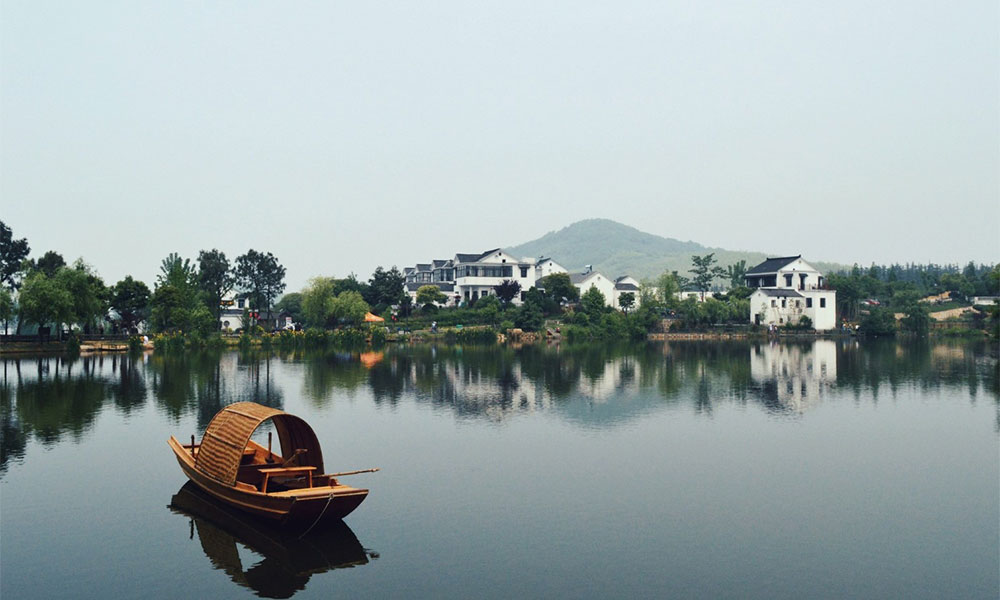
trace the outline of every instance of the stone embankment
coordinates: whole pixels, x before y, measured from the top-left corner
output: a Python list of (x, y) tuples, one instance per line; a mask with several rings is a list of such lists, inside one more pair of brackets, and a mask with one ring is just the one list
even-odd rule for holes
[(648, 339), (652, 341), (683, 340), (722, 340), (745, 339), (751, 337), (748, 333), (742, 332), (673, 332), (671, 333), (654, 333), (648, 334)]

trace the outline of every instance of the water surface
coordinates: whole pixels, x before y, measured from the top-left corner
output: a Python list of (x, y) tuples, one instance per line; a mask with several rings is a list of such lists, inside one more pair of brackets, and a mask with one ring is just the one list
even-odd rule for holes
[[(326, 597), (335, 594), (357, 597), (997, 598), (1000, 593), (1000, 416), (996, 349), (991, 346), (824, 340), (798, 344), (691, 342), (633, 346), (495, 347), (393, 346), (369, 353), (205, 354), (5, 359), (0, 374), (0, 594), (5, 598), (102, 597)], [(381, 472), (351, 479), (372, 493), (341, 529), (314, 540), (288, 540), (186, 500), (183, 477), (165, 441), (200, 433), (221, 405), (250, 399), (301, 415), (317, 430), (329, 471), (381, 466)]]

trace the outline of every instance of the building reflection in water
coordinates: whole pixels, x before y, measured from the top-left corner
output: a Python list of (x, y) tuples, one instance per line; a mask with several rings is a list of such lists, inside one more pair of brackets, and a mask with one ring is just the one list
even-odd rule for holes
[(763, 402), (771, 409), (800, 413), (819, 404), (837, 381), (837, 344), (831, 340), (816, 340), (808, 343), (780, 343), (774, 342), (752, 345), (750, 349), (750, 363), (751, 377), (760, 388)]

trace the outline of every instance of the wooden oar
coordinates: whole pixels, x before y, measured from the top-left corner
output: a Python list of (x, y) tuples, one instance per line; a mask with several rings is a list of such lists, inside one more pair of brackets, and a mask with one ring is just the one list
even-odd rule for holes
[(368, 468), (370, 469), (365, 469), (345, 472), (330, 474), (331, 477), (338, 477), (359, 474), (365, 473), (376, 472), (380, 470), (380, 468)]

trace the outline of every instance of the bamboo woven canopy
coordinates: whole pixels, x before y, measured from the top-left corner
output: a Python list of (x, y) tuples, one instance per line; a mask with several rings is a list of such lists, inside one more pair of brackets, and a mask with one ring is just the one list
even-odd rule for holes
[(226, 407), (213, 418), (205, 432), (195, 460), (195, 468), (202, 473), (224, 484), (235, 485), (237, 475), (244, 449), (256, 429), (267, 420), (273, 421), (280, 443), (282, 456), (289, 456), (297, 449), (306, 449), (299, 459), (300, 466), (314, 466), (319, 473), (324, 473), (322, 453), (317, 437), (311, 427), (303, 419), (279, 410), (251, 402), (239, 402)]

